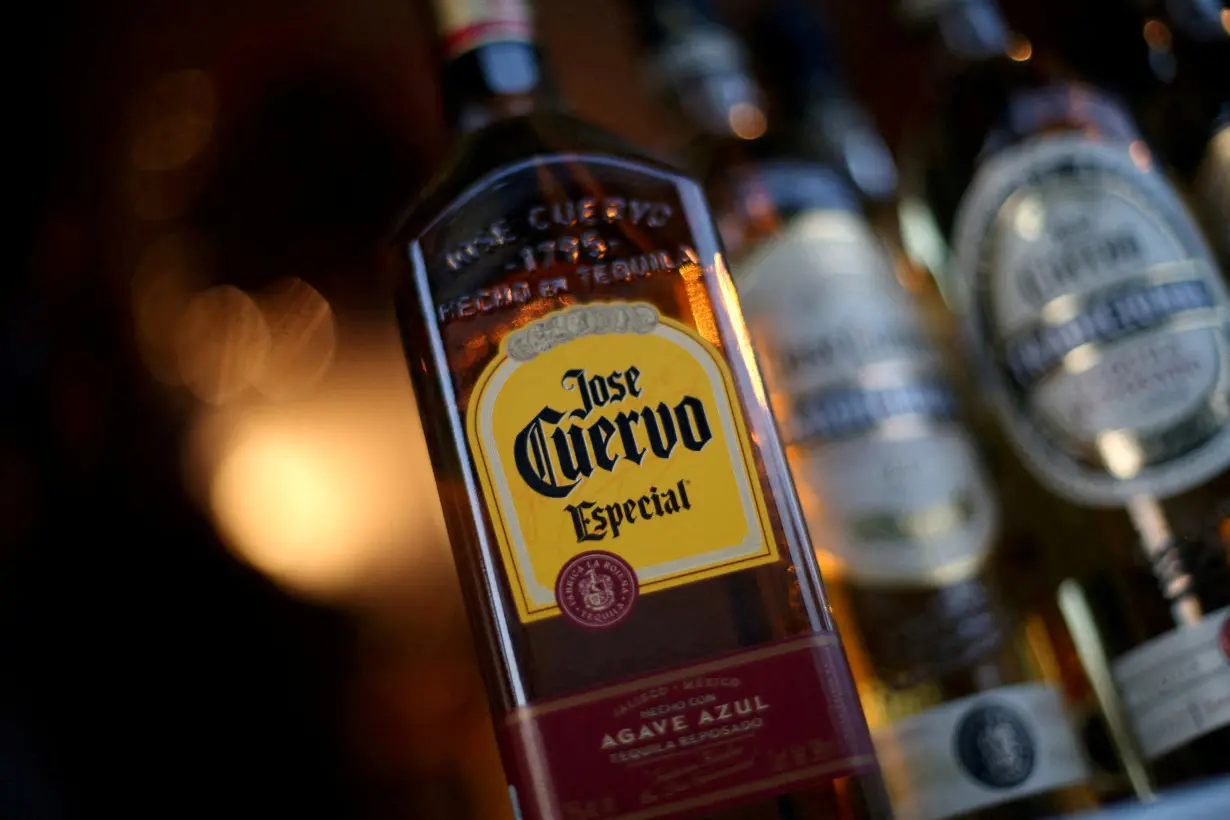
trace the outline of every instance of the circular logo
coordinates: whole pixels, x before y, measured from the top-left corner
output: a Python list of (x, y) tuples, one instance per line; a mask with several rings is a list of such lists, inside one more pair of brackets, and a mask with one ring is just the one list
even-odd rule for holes
[(555, 587), (556, 601), (564, 615), (577, 625), (588, 628), (604, 628), (612, 626), (625, 619), (631, 612), (639, 593), (639, 586), (635, 572), (629, 564), (617, 555), (603, 551), (592, 551), (573, 557), (560, 571)]
[(962, 768), (979, 783), (998, 789), (1010, 789), (1023, 783), (1034, 771), (1036, 760), (1035, 744), (1025, 721), (1018, 712), (1002, 704), (991, 703), (977, 706), (968, 712), (958, 723), (955, 736), (955, 750), (957, 759)]
[(1224, 658), (1230, 663), (1230, 614), (1223, 621), (1219, 633), (1219, 646)]

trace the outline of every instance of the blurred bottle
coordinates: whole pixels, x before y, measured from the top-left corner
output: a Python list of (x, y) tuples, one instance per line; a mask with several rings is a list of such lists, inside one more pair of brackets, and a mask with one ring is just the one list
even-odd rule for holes
[(1230, 669), (1217, 645), (1230, 613), (1230, 558), (1225, 535), (1230, 508), (1230, 341), (1227, 337), (1227, 295), (1209, 248), (1125, 109), (1052, 51), (1011, 32), (991, 0), (909, 0), (902, 7), (915, 32), (930, 39), (935, 49), (934, 82), (947, 91), (922, 154), (926, 197), (950, 241), (956, 301), (987, 394), (1017, 457), (1037, 482), (1037, 491), (1022, 495), (1046, 549), (1035, 572), (1022, 578), (1021, 599), (1043, 605), (1057, 589), (1074, 641), (1113, 724), (1128, 723), (1158, 782), (1170, 782), (1230, 768)]
[(944, 302), (938, 266), (941, 258), (927, 253), (909, 254), (903, 236), (902, 209), (898, 172), (894, 156), (878, 130), (872, 116), (851, 91), (840, 67), (840, 57), (827, 19), (804, 2), (793, 0), (761, 6), (749, 27), (754, 68), (772, 94), (774, 105), (790, 116), (799, 150), (841, 175), (858, 200), (863, 217), (887, 247), (894, 272), (904, 287), (913, 295), (930, 332), (943, 346), (944, 355), (958, 365), (959, 357), (951, 313)]
[[(654, 65), (664, 67), (661, 89), (672, 107), (695, 127), (689, 157), (710, 192), (733, 262), (735, 282), (812, 532), (831, 583), (834, 606), (859, 674), (863, 706), (879, 729), (878, 748), (900, 817), (1040, 817), (1092, 805), (1087, 769), (1058, 693), (1042, 677), (987, 569), (998, 534), (996, 502), (989, 481), (963, 425), (939, 355), (914, 302), (895, 275), (892, 256), (866, 218), (848, 152), (833, 148), (868, 139), (866, 130), (816, 136), (817, 94), (847, 100), (834, 75), (829, 40), (810, 9), (800, 3), (780, 2), (755, 26), (755, 56), (771, 48), (776, 67), (791, 78), (771, 105), (752, 73), (744, 46), (704, 3), (646, 3), (640, 6)], [(670, 56), (699, 52), (705, 42), (724, 42), (720, 59), (689, 63)]]
[(895, 161), (871, 115), (851, 91), (840, 66), (840, 58), (828, 20), (808, 4), (792, 0), (788, 2), (758, 4), (749, 33), (754, 41), (752, 59), (777, 103), (792, 112), (799, 137), (815, 158), (839, 171), (871, 211), (894, 203), (898, 192), (898, 177)]

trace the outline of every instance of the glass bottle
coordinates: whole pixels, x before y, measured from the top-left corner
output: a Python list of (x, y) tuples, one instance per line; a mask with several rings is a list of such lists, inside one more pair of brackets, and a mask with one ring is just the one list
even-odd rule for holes
[(527, 3), (436, 0), (445, 57), (444, 92), (459, 136), (451, 157), (396, 231), (387, 256), (401, 284), (397, 305), (409, 365), (486, 678), (512, 801), (518, 817), (567, 820), (683, 816), (699, 813), (716, 818), (882, 818), (892, 814), (750, 346), (715, 227), (700, 187), (673, 168), (562, 112), (545, 87)]
[(1227, 771), (1230, 756), (1230, 668), (1218, 643), (1230, 615), (1230, 552), (1224, 539), (1230, 496), (1230, 352), (1226, 287), (1207, 243), (1124, 106), (1039, 42), (1021, 50), (991, 0), (908, 2), (918, 29), (930, 32), (936, 47), (936, 82), (947, 90), (926, 157), (926, 195), (950, 239), (957, 308), (986, 393), (1018, 458), (1041, 491), (1019, 499), (1033, 508), (1038, 538), (1047, 545), (1035, 573), (1021, 591), (1038, 601), (1056, 592), (1085, 659), (1103, 658), (1110, 685), (1101, 688), (1111, 721), (1127, 723), (1158, 784)]

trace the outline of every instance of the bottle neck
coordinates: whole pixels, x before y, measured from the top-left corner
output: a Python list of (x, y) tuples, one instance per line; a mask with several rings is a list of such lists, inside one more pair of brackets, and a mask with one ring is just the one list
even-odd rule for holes
[(447, 119), (456, 133), (469, 133), (497, 120), (528, 114), (540, 106), (547, 91), (545, 75), (534, 39), (530, 4), (524, 0), (434, 0), (439, 37), (445, 60), (442, 75), (442, 85)]
[(636, 9), (642, 37), (650, 54), (649, 72), (665, 102), (679, 113), (694, 134), (708, 137), (754, 139), (765, 132), (765, 106), (763, 91), (753, 76), (745, 50), (736, 36), (724, 26), (709, 0), (638, 0)]
[(812, 144), (820, 159), (840, 170), (865, 198), (872, 201), (886, 200), (894, 196), (897, 188), (897, 171), (892, 155), (869, 115), (845, 84), (825, 21), (818, 11), (800, 0), (780, 0), (761, 19), (754, 36), (757, 63), (763, 65), (777, 94), (782, 119)]
[(901, 12), (908, 22), (919, 28), (929, 27), (937, 36), (941, 47), (949, 57), (964, 61), (980, 61), (1003, 55), (1010, 45), (1011, 36), (996, 0), (899, 0)]

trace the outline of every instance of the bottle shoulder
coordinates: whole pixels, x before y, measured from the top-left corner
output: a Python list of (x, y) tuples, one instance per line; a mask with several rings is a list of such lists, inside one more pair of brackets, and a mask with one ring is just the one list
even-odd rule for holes
[(480, 193), (484, 185), (492, 184), (509, 169), (533, 163), (539, 158), (575, 155), (616, 159), (622, 163), (642, 166), (649, 172), (682, 180), (690, 179), (683, 169), (620, 137), (572, 115), (554, 112), (537, 112), (499, 121), (458, 139), (442, 165), (423, 191), (396, 221), (393, 236), (396, 242), (412, 240), (426, 230), (439, 215), (460, 200)]

